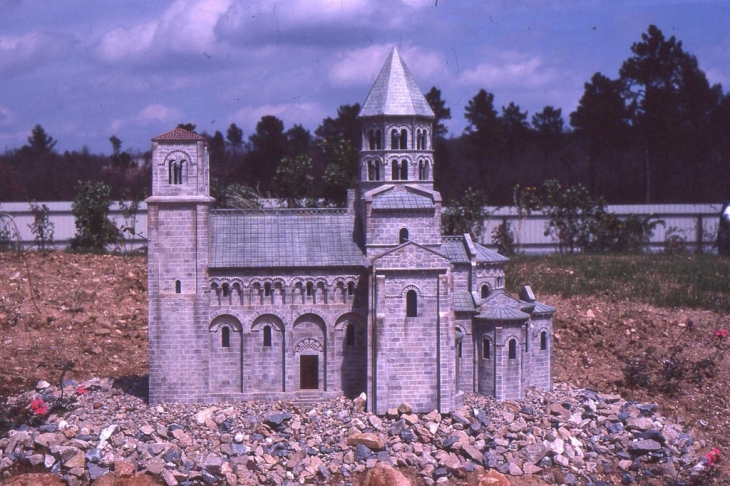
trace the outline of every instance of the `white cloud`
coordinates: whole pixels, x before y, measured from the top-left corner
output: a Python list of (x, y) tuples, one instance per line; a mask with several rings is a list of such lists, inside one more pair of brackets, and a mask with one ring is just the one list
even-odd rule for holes
[(10, 126), (15, 121), (15, 117), (14, 113), (10, 110), (1, 106), (0, 107), (0, 126)]
[[(338, 55), (339, 60), (333, 65), (328, 74), (329, 80), (334, 86), (341, 87), (367, 85), (372, 85), (394, 45), (379, 44), (362, 49), (347, 51)], [(402, 48), (398, 47), (400, 56), (418, 81), (422, 83), (429, 79), (443, 76), (446, 70), (444, 61), (441, 55), (418, 47), (406, 46)]]
[(120, 60), (142, 62), (150, 61), (171, 53), (180, 54), (199, 54), (212, 51), (216, 43), (215, 29), (220, 17), (226, 13), (233, 0), (176, 0), (165, 11), (160, 18), (152, 20), (133, 26), (117, 28), (106, 32), (95, 48), (96, 57), (105, 62), (115, 62)]
[(136, 118), (142, 122), (153, 121), (170, 122), (176, 120), (182, 119), (183, 115), (182, 111), (173, 107), (169, 107), (159, 104), (150, 104), (141, 110)]
[(457, 79), (457, 85), (483, 87), (490, 91), (496, 88), (537, 88), (542, 87), (558, 79), (556, 71), (552, 68), (545, 66), (542, 60), (537, 56), (531, 56), (517, 53), (505, 52), (494, 56), (490, 56), (488, 60), (471, 69), (464, 70)]
[(70, 36), (34, 31), (20, 36), (0, 36), (0, 74), (7, 74), (11, 75), (30, 70), (38, 66), (59, 58), (64, 57), (73, 42)]

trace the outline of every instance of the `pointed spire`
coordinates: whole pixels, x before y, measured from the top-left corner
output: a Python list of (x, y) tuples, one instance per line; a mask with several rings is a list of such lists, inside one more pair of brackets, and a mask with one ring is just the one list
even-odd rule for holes
[(359, 117), (390, 115), (421, 116), (434, 119), (434, 114), (408, 68), (400, 57), (396, 47), (394, 47), (381, 70), (360, 112)]

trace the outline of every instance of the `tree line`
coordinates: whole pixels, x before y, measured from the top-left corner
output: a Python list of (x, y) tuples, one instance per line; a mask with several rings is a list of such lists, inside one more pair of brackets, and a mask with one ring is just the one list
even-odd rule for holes
[[(515, 204), (515, 187), (540, 187), (546, 180), (558, 180), (566, 187), (579, 185), (610, 203), (655, 203), (718, 202), (729, 196), (730, 182), (730, 97), (719, 84), (711, 86), (695, 57), (673, 36), (668, 38), (653, 24), (634, 45), (615, 79), (596, 72), (586, 84), (576, 111), (566, 114), (551, 105), (532, 115), (513, 102), (499, 108), (494, 106), (494, 94), (482, 89), (465, 105), (466, 131), (449, 135), (444, 122), (452, 117), (439, 89), (433, 86), (425, 95), (434, 112), (435, 184), (450, 205), (470, 198), (496, 205)], [(357, 116), (360, 104), (340, 105), (335, 117), (325, 118), (313, 134), (297, 123), (288, 130), (277, 116), (263, 116), (249, 137), (234, 123), (225, 132), (203, 133), (209, 144), (212, 190), (221, 208), (254, 205), (257, 197), (281, 198), (290, 206), (343, 205), (347, 189), (355, 186), (361, 138)], [(56, 141), (38, 124), (23, 147), (0, 154), (0, 199), (5, 200), (72, 200), (78, 179), (100, 181), (110, 186), (113, 199), (140, 198), (150, 190), (149, 153), (130, 153), (122, 150), (122, 141), (111, 136), (112, 156), (90, 154), (87, 149), (60, 154), (55, 151)], [(178, 125), (195, 132), (194, 123)]]

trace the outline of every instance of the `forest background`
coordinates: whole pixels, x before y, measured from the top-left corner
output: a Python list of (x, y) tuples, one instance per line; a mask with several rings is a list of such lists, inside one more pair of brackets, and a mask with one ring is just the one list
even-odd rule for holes
[[(724, 201), (730, 193), (730, 96), (719, 84), (711, 86), (696, 57), (684, 50), (681, 41), (651, 25), (631, 47), (631, 56), (624, 60), (616, 80), (597, 72), (587, 83), (576, 110), (568, 115), (549, 105), (531, 115), (514, 102), (502, 107), (494, 107), (494, 94), (482, 89), (465, 106), (466, 131), (450, 135), (442, 122), (452, 116), (438, 87), (432, 87), (425, 95), (436, 116), (432, 144), (435, 151), (435, 185), (449, 205), (458, 203), (477, 190), (490, 205), (514, 205), (515, 187), (536, 187), (553, 178), (567, 187), (579, 184), (609, 203), (695, 203)], [(359, 103), (341, 105), (335, 116), (325, 118), (313, 134), (298, 123), (287, 129), (282, 121), (271, 114), (262, 117), (248, 138), (234, 122), (224, 133), (198, 132), (193, 122), (178, 125), (205, 136), (209, 144), (212, 185), (218, 207), (247, 206), (252, 197), (284, 198), (289, 206), (337, 206), (345, 203), (346, 190), (356, 186), (361, 134), (358, 119)], [(81, 181), (101, 181), (110, 187), (113, 199), (140, 200), (150, 193), (150, 154), (123, 151), (121, 139), (110, 135), (111, 155), (93, 154), (85, 149), (57, 153), (55, 139), (37, 124), (23, 147), (6, 150), (0, 157), (0, 201), (34, 201), (73, 200)]]

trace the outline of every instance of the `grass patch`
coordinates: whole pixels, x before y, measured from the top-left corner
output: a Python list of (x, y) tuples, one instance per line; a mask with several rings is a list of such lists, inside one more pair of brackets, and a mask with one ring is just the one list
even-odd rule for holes
[(582, 255), (552, 255), (532, 256), (520, 255), (512, 258), (506, 268), (509, 292), (518, 292), (521, 286), (529, 283), (537, 294), (557, 294), (567, 297), (591, 295), (621, 300), (642, 301), (661, 307), (681, 307), (705, 309), (721, 313), (730, 313), (730, 258), (713, 255), (676, 255), (654, 254), (628, 255)]

